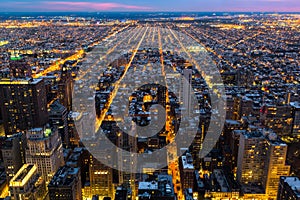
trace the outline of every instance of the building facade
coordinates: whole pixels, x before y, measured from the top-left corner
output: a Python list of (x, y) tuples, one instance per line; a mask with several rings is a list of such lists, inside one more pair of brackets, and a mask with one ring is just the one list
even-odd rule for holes
[(35, 127), (39, 127), (43, 126), (47, 123), (48, 119), (47, 104), (46, 92), (44, 83), (43, 79), (0, 79), (0, 103), (4, 126), (5, 132), (7, 136)]
[(26, 132), (27, 139), (26, 158), (26, 162), (29, 164), (33, 164), (37, 165), (38, 169), (38, 173), (44, 178), (47, 185), (53, 176), (55, 174), (59, 167), (64, 165), (63, 151), (62, 147), (62, 143), (59, 135), (57, 129), (47, 127), (45, 128), (37, 128), (31, 129)]
[(46, 191), (44, 179), (37, 173), (37, 169), (36, 165), (33, 165), (25, 164), (12, 179), (9, 184), (9, 188), (11, 195), (11, 199), (14, 200), (43, 200), (46, 196)]
[(60, 167), (48, 185), (49, 197), (50, 200), (81, 200), (82, 198), (80, 169), (67, 166)]

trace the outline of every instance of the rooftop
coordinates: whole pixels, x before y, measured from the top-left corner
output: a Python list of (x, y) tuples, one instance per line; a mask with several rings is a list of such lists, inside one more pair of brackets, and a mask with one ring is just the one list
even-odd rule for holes
[(229, 186), (228, 184), (224, 173), (223, 170), (217, 169), (215, 169), (213, 173), (213, 174), (217, 181), (220, 186), (221, 190), (221, 192), (229, 192)]
[(4, 78), (0, 79), (0, 85), (22, 85), (20, 84), (32, 85), (37, 84), (43, 80), (44, 79), (33, 79), (29, 78), (23, 79), (19, 79), (13, 78), (15, 79), (7, 78)]
[(297, 177), (281, 177), (282, 180), (283, 178), (285, 183), (286, 182), (294, 192), (296, 196), (300, 198), (300, 179)]
[(139, 188), (137, 189), (142, 190), (158, 190), (158, 183), (155, 181), (151, 181), (153, 182), (140, 182), (139, 184)]
[(182, 161), (183, 169), (194, 169), (193, 162), (193, 160), (191, 154), (187, 153), (186, 156), (182, 156)]
[(49, 187), (53, 186), (57, 187), (58, 186), (68, 186), (72, 185), (72, 184), (79, 172), (79, 168), (74, 168), (67, 166), (63, 166), (62, 168), (61, 166), (54, 176), (49, 184)]
[(298, 102), (291, 102), (290, 105), (295, 108), (298, 109), (300, 109), (300, 103)]
[(58, 101), (60, 100), (57, 100), (53, 102), (50, 106), (51, 110), (51, 114), (53, 112), (62, 112), (67, 109)]
[(12, 178), (10, 182), (10, 186), (15, 187), (21, 187), (25, 185), (28, 181), (34, 174), (37, 170), (37, 167), (34, 165), (24, 164), (14, 177)]

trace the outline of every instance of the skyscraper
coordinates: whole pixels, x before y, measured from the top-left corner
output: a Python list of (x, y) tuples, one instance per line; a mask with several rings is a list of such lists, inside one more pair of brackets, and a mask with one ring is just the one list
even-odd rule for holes
[(58, 168), (64, 164), (63, 152), (61, 139), (58, 133), (57, 129), (48, 127), (45, 128), (36, 128), (26, 131), (27, 140), (26, 157), (26, 162), (29, 164), (33, 164), (37, 165), (38, 169), (38, 173), (44, 178), (47, 185), (51, 179), (58, 169)]
[(46, 95), (44, 81), (41, 79), (0, 79), (0, 103), (5, 131), (6, 135), (9, 135), (35, 127), (39, 127), (45, 125), (48, 119)]
[(262, 184), (264, 177), (264, 167), (266, 156), (266, 142), (264, 137), (261, 132), (245, 132), (240, 135), (239, 146), (237, 166), (237, 180), (242, 184)]
[(7, 181), (10, 181), (13, 177), (18, 171), (25, 163), (25, 157), (26, 139), (24, 134), (20, 133), (19, 134), (15, 134), (12, 136), (6, 139), (3, 145), (4, 146), (1, 146), (3, 158), (6, 174)]
[(269, 199), (273, 199), (275, 200), (277, 195), (280, 176), (288, 176), (290, 171), (290, 166), (286, 165), (287, 144), (284, 143), (274, 132), (265, 130), (259, 130), (255, 132), (246, 132), (241, 134), (240, 138), (238, 159), (237, 170), (237, 179), (246, 189), (249, 185), (251, 187), (254, 185), (262, 187), (265, 192), (265, 197)]
[(49, 123), (53, 126), (56, 126), (61, 137), (64, 147), (68, 147), (69, 145), (68, 123), (68, 112), (66, 108), (57, 100), (50, 105), (49, 119)]
[(113, 198), (114, 194), (113, 179), (112, 171), (113, 171), (111, 168), (106, 166), (92, 156), (90, 158), (90, 167), (89, 171), (90, 177), (90, 181), (91, 191), (92, 195), (98, 195), (102, 197), (106, 197), (105, 196)]
[(292, 107), (292, 119), (293, 117), (292, 126), (292, 135), (299, 137), (300, 135), (300, 103), (298, 102), (291, 102), (290, 104)]
[(72, 98), (74, 85), (73, 80), (73, 78), (70, 71), (67, 66), (63, 66), (61, 72), (61, 76), (59, 84), (59, 98), (62, 103), (67, 109), (69, 112), (72, 108)]
[(194, 173), (195, 169), (194, 169), (192, 156), (190, 153), (186, 153), (185, 155), (181, 157), (179, 161), (180, 177), (183, 189), (187, 189), (192, 188), (193, 190), (194, 184)]
[(270, 133), (270, 134), (266, 136), (267, 145), (268, 153), (267, 151), (266, 163), (264, 167), (265, 171), (265, 173), (263, 185), (266, 191), (267, 197), (271, 200), (271, 199), (275, 200), (277, 196), (279, 180), (281, 176), (289, 176), (290, 172), (290, 166), (287, 166), (286, 163), (287, 148), (288, 148), (287, 144), (286, 144), (279, 139), (275, 133)]

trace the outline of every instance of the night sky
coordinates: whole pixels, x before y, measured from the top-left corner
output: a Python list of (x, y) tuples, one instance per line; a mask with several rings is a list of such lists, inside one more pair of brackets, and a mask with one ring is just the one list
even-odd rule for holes
[(19, 12), (28, 11), (32, 12), (51, 11), (210, 11), (214, 12), (221, 11), (244, 11), (242, 12), (251, 11), (288, 12), (300, 12), (300, 0), (109, 0), (105, 1), (99, 0), (91, 0), (87, 1), (79, 0), (53, 0), (55, 1), (47, 0), (18, 0), (14, 1), (0, 0), (0, 12), (10, 12), (14, 11)]

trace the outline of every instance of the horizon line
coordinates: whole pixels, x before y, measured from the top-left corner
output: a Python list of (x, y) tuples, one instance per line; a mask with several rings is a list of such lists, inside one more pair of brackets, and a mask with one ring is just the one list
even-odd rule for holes
[(178, 12), (178, 13), (182, 12), (191, 13), (197, 13), (201, 12), (206, 13), (235, 13), (239, 12), (244, 13), (300, 13), (300, 11), (244, 11), (240, 10), (234, 11), (179, 11), (169, 11), (171, 10), (165, 11), (157, 11), (141, 10), (137, 10), (131, 11), (133, 10), (119, 11), (115, 10), (99, 11), (64, 11), (58, 10), (56, 11), (0, 11), (0, 13), (53, 13), (57, 12), (64, 13), (111, 13), (109, 12), (114, 13), (121, 12), (126, 13), (130, 12), (131, 13), (138, 12), (142, 12), (147, 13), (151, 12), (170, 13), (174, 13)]

